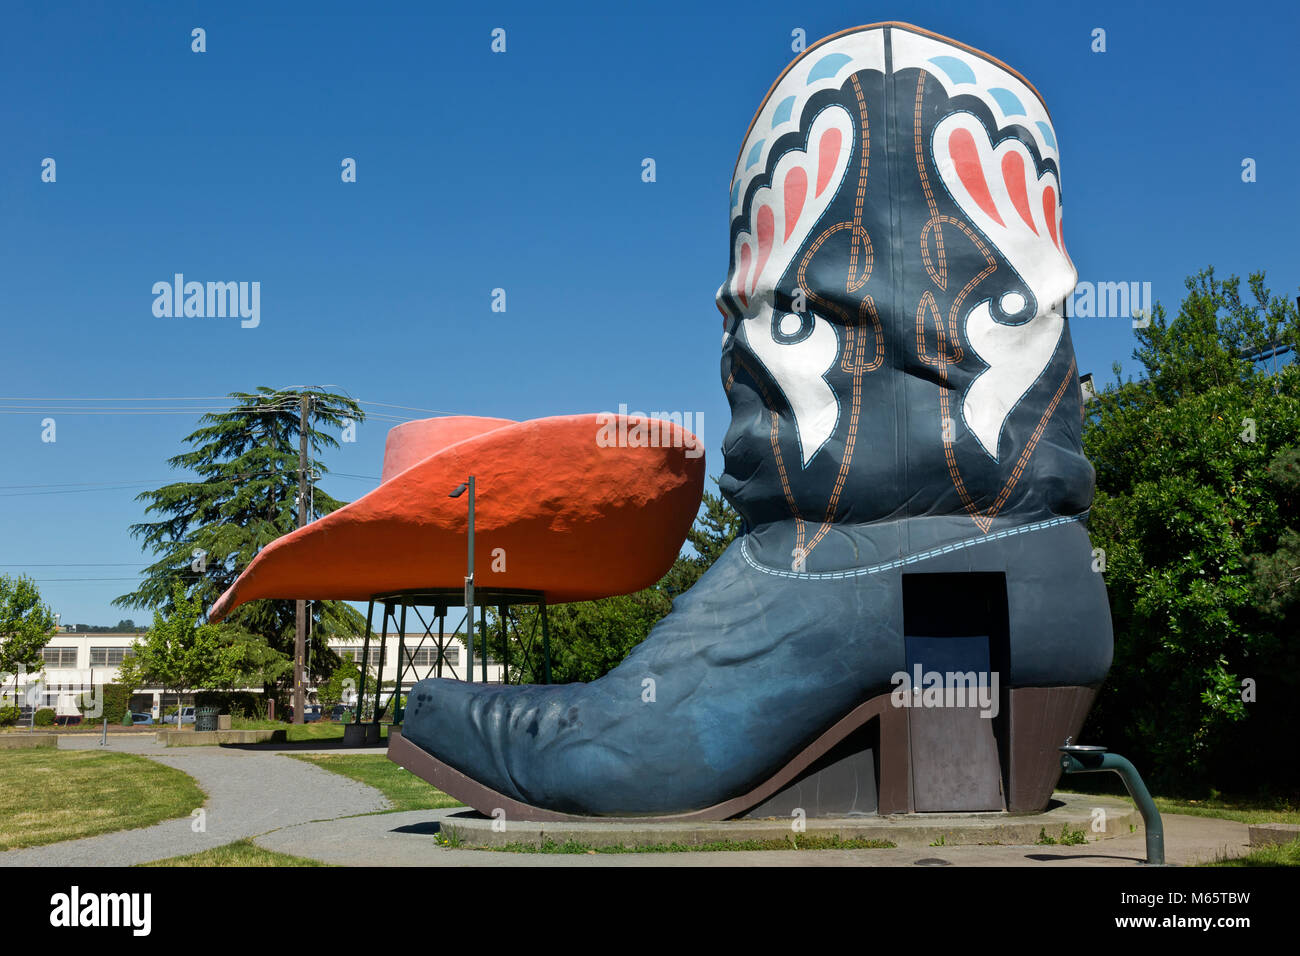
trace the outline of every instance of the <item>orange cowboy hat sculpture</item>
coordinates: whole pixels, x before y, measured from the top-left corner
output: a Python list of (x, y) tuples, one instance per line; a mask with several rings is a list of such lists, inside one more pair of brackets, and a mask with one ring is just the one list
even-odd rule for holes
[(539, 591), (553, 604), (633, 592), (655, 583), (671, 567), (699, 506), (704, 480), (704, 457), (697, 436), (671, 421), (609, 414), (585, 414), (516, 422), (505, 419), (457, 416), (407, 422), (389, 431), (380, 486), (361, 498), (265, 546), (210, 610), (209, 621), (219, 621), (244, 602), (261, 598), (359, 600), (406, 590), (461, 587), (464, 583), (467, 512), (464, 502), (449, 498), (449, 492), (473, 473), (477, 481), (475, 534), (485, 566), (477, 569), (479, 586)]

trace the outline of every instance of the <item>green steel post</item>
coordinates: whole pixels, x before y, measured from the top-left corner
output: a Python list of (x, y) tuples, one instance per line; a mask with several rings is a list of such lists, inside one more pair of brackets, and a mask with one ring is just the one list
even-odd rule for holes
[(501, 622), (502, 650), (503, 652), (503, 666), (502, 683), (506, 685), (509, 681), (508, 627), (506, 616), (506, 608), (503, 606), (499, 606), (498, 611)]
[(374, 603), (373, 598), (368, 605), (366, 629), (363, 642), (363, 651), (360, 666), (360, 684), (355, 705), (355, 718), (354, 723), (358, 724), (362, 723), (362, 714), (365, 691), (370, 637), (372, 626)]
[(407, 606), (404, 600), (401, 606), (401, 618), (399, 626), (399, 655), (396, 684), (396, 695), (393, 714), (393, 723), (397, 724), (403, 720), (404, 712), (401, 703), (402, 680), (408, 661), (405, 649), (406, 615)]
[(436, 675), (440, 680), (443, 675), (443, 669), (445, 646), (445, 610), (439, 608), (440, 612), (438, 620), (439, 633), (438, 638), (438, 654), (436, 668), (437, 666)]
[(468, 488), (468, 574), (465, 591), (467, 640), (468, 659), (467, 664), (467, 680), (473, 683), (474, 629), (474, 572), (475, 556), (474, 552), (475, 536), (475, 477), (470, 475), (467, 482)]
[(385, 660), (386, 636), (388, 622), (392, 612), (391, 602), (385, 601), (383, 615), (383, 623), (380, 636), (379, 660), (375, 684), (375, 702), (373, 722), (377, 727), (380, 723), (383, 675)]
[(547, 616), (547, 608), (544, 596), (540, 606), (544, 659), (544, 681), (547, 685), (551, 683), (551, 657)]

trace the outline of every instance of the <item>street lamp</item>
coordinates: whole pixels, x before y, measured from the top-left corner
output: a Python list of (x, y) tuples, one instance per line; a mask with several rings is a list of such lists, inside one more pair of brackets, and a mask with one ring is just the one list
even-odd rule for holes
[(449, 498), (458, 498), (468, 490), (468, 571), (465, 580), (465, 602), (467, 613), (467, 667), (468, 681), (473, 682), (474, 628), (474, 516), (475, 494), (475, 477), (471, 474), (467, 480), (459, 485), (449, 494)]

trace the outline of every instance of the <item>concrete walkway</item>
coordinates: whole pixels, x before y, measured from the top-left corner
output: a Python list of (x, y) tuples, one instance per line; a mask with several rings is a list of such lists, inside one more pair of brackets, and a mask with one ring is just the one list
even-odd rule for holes
[(198, 821), (188, 817), (163, 822), (150, 827), (0, 853), (0, 866), (124, 866), (202, 851), (281, 827), (386, 809), (390, 804), (378, 790), (304, 762), (274, 753), (215, 747), (167, 748), (157, 744), (151, 736), (110, 735), (108, 747), (99, 748), (99, 737), (60, 736), (60, 749), (98, 749), (142, 755), (190, 775), (209, 797), (203, 808), (202, 832), (193, 831)]
[[(207, 794), (203, 832), (195, 832), (191, 817), (164, 822), (151, 827), (0, 853), (0, 866), (122, 866), (193, 853), (250, 837), (263, 848), (342, 865), (435, 866), (910, 866), (914, 865), (999, 866), (1140, 866), (1146, 856), (1144, 836), (1140, 831), (1080, 846), (994, 845), (919, 847), (865, 850), (688, 852), (656, 854), (544, 854), (444, 848), (435, 841), (441, 821), (463, 809), (378, 813), (390, 806), (380, 791), (275, 751), (232, 747), (165, 748), (150, 736), (110, 735), (107, 750), (141, 755), (188, 773)], [(1248, 852), (1248, 826), (1226, 820), (1164, 814), (1167, 862), (1177, 865), (1191, 865)], [(60, 736), (61, 749), (99, 749), (97, 737)], [(309, 752), (339, 753), (338, 748), (323, 749)], [(374, 748), (351, 753), (383, 753)]]
[[(1145, 858), (1145, 840), (1142, 832), (1078, 846), (1004, 846), (984, 845), (862, 850), (764, 851), (592, 854), (542, 854), (444, 848), (435, 841), (440, 821), (464, 810), (449, 809), (395, 813), (293, 825), (257, 837), (254, 842), (267, 849), (306, 856), (338, 865), (451, 866), (912, 866), (923, 860), (941, 860), (955, 866), (1043, 866), (1140, 866)], [(1248, 851), (1248, 826), (1236, 822), (1191, 816), (1164, 815), (1167, 862), (1181, 866), (1214, 860), (1219, 855), (1242, 855)]]

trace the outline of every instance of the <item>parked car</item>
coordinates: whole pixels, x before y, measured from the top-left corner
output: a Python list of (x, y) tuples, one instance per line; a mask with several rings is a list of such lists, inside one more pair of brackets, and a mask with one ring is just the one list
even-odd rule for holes
[(186, 706), (180, 708), (178, 713), (167, 714), (163, 718), (163, 723), (177, 724), (179, 715), (179, 725), (195, 723), (195, 708), (192, 706)]
[(152, 714), (146, 712), (142, 713), (133, 712), (131, 715), (133, 725), (151, 725), (154, 723)]
[[(322, 717), (322, 708), (318, 705), (306, 705), (304, 708), (304, 722), (307, 723), (320, 721)], [(291, 705), (286, 710), (289, 721), (292, 722), (294, 718), (294, 711)]]
[(350, 720), (352, 715), (352, 709), (340, 704), (334, 706), (330, 713), (330, 719), (334, 721), (339, 721)]

